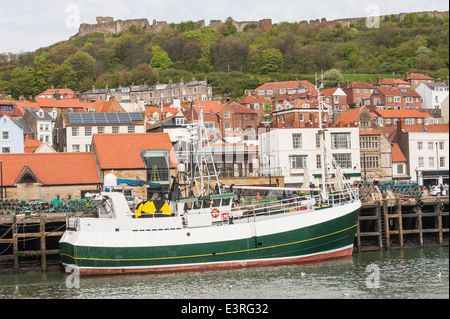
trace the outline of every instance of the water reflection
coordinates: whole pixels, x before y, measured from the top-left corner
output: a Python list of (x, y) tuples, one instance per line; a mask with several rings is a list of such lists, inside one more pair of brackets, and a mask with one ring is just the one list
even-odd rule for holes
[[(357, 298), (380, 298), (384, 299), (407, 298), (449, 298), (449, 247), (438, 248), (410, 249), (394, 251), (368, 252), (353, 255), (352, 257), (321, 262), (287, 266), (184, 273), (115, 276), (111, 277), (81, 277), (79, 288), (68, 288), (66, 284), (66, 274), (56, 273), (9, 275), (0, 275), (0, 298), (33, 298), (90, 299), (94, 298), (193, 299), (217, 299), (250, 298), (254, 299), (267, 298), (271, 299), (340, 298), (348, 299)], [(378, 283), (378, 288), (374, 288), (373, 283)]]

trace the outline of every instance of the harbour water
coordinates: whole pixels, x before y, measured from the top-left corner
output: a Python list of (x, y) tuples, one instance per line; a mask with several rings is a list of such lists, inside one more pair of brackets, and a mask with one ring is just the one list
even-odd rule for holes
[(397, 250), (357, 253), (349, 258), (297, 265), (186, 273), (131, 275), (103, 277), (83, 277), (78, 280), (66, 276), (63, 272), (32, 273), (8, 275), (0, 275), (0, 299), (36, 298), (41, 299), (123, 299), (127, 298), (138, 299), (298, 299), (407, 299), (415, 298), (426, 299), (449, 299), (449, 247), (428, 247)]

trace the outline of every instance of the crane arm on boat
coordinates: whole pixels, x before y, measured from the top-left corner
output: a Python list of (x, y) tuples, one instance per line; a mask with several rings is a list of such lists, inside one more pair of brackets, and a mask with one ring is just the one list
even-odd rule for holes
[(155, 187), (159, 187), (162, 186), (158, 183), (151, 182), (139, 180), (121, 179), (117, 179), (117, 184), (126, 184), (130, 186), (142, 186), (147, 185)]

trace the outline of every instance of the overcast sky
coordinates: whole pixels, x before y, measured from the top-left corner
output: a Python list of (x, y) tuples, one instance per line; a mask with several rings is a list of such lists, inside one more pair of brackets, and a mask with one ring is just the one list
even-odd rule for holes
[(273, 23), (284, 22), (292, 22), (325, 18), (329, 20), (341, 18), (364, 17), (370, 15), (419, 11), (449, 11), (449, 5), (448, 0), (415, 0), (403, 1), (381, 0), (320, 0), (316, 1), (294, 0), (125, 0), (0, 0), (0, 53), (9, 52), (32, 51), (65, 40), (76, 34), (80, 23), (95, 24), (97, 16), (111, 16), (118, 20), (147, 18), (151, 24), (153, 20), (178, 23), (191, 20), (196, 21), (204, 19), (208, 26), (210, 20), (218, 19), (224, 21), (228, 16), (237, 21), (249, 21), (270, 18)]

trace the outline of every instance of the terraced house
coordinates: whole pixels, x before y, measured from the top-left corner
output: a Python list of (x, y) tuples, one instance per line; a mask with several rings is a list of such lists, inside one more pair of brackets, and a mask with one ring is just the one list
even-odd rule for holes
[(194, 78), (189, 82), (184, 82), (182, 77), (179, 83), (173, 83), (171, 79), (168, 84), (163, 84), (157, 83), (156, 85), (148, 86), (147, 84), (139, 85), (133, 85), (129, 87), (110, 88), (100, 89), (96, 89), (94, 86), (92, 89), (81, 94), (83, 101), (93, 101), (101, 99), (105, 99), (109, 96), (113, 96), (119, 103), (137, 103), (138, 101), (142, 101), (147, 105), (160, 105), (170, 103), (177, 99), (183, 101), (208, 101), (212, 100), (212, 87), (209, 83), (208, 85), (206, 77), (203, 81), (198, 81)]

